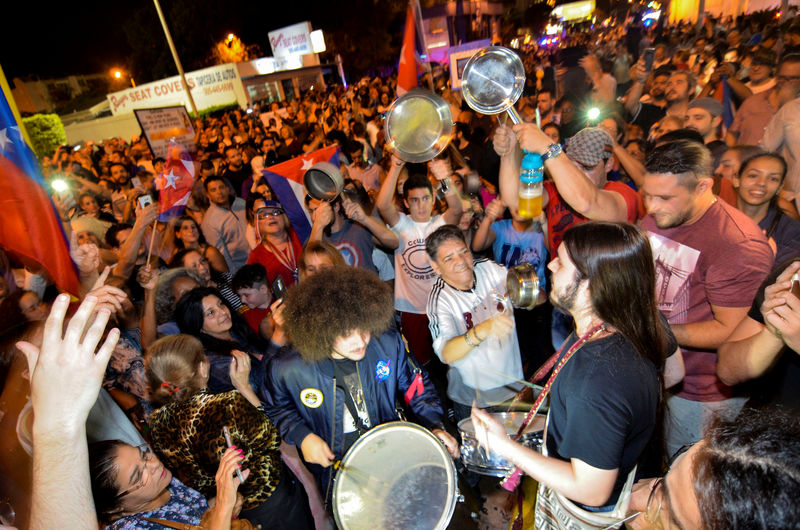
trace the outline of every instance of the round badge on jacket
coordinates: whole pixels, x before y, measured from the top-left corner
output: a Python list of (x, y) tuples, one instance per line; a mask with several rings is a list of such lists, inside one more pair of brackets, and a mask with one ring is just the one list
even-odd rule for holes
[(321, 391), (317, 389), (313, 388), (306, 388), (301, 391), (300, 396), (301, 402), (306, 406), (310, 408), (318, 408), (322, 404), (323, 400), (323, 395)]

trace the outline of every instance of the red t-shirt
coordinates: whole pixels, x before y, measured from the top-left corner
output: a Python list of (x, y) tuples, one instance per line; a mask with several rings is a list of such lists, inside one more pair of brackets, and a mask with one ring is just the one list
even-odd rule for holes
[[(545, 181), (544, 188), (548, 195), (548, 203), (545, 209), (548, 225), (548, 246), (550, 253), (554, 255), (563, 238), (563, 233), (571, 226), (589, 221), (589, 219), (576, 212), (561, 198), (553, 181)], [(610, 180), (602, 189), (619, 193), (625, 201), (627, 208), (626, 220), (630, 223), (635, 223), (639, 216), (639, 200), (637, 192), (625, 184)]]
[(258, 336), (259, 332), (259, 326), (262, 320), (267, 317), (270, 313), (270, 308), (261, 309), (263, 308), (252, 308), (244, 312), (243, 315), (247, 323), (253, 332), (254, 331)]
[[(651, 216), (645, 216), (641, 227), (648, 231), (656, 267), (658, 305), (671, 324), (682, 324), (713, 320), (712, 306), (739, 308), (750, 307), (759, 286), (773, 266), (773, 254), (760, 228), (741, 212), (718, 199), (697, 222), (672, 228), (659, 229)], [(685, 377), (677, 395), (688, 400), (704, 402), (720, 401), (732, 397), (732, 389), (721, 382), (716, 375), (717, 351), (690, 350), (681, 346), (685, 367)]]
[[(291, 244), (294, 255), (294, 269), (289, 268), (285, 265), (262, 243), (250, 252), (247, 262), (247, 264), (259, 263), (265, 267), (268, 280), (270, 284), (274, 281), (277, 275), (281, 276), (287, 288), (295, 284), (296, 280), (295, 276), (302, 252), (302, 246), (295, 231), (290, 229), (290, 236)], [(284, 255), (284, 259), (289, 260)]]

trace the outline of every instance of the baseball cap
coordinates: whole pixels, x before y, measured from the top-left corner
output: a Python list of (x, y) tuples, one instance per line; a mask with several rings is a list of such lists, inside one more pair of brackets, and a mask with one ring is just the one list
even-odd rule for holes
[(708, 97), (704, 97), (702, 98), (697, 98), (689, 102), (688, 109), (696, 108), (700, 108), (710, 113), (713, 117), (717, 117), (721, 115), (723, 111), (723, 106), (721, 102), (715, 99)]
[(566, 153), (570, 159), (588, 167), (593, 167), (603, 160), (610, 158), (613, 148), (613, 140), (609, 134), (604, 130), (597, 127), (588, 127), (580, 131), (571, 138), (566, 148)]

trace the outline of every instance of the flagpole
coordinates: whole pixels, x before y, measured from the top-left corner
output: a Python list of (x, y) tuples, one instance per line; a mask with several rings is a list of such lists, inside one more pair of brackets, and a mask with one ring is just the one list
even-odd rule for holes
[(187, 95), (192, 111), (197, 119), (199, 116), (192, 94), (186, 80), (183, 68), (176, 50), (162, 10), (160, 5), (159, 0), (154, 0), (154, 3), (172, 55), (176, 66), (178, 70), (183, 88)]
[(418, 0), (410, 0), (414, 14), (417, 37), (420, 42), (420, 44), (425, 56), (425, 60), (423, 62), (427, 71), (428, 77), (429, 87), (431, 91), (434, 91), (434, 87), (432, 75), (432, 71), (429, 60), (427, 44), (424, 32), (424, 28), (420, 5)]

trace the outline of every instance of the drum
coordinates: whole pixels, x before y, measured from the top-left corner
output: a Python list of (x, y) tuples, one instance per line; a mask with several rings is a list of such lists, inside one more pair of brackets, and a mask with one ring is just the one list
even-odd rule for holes
[(404, 422), (392, 422), (373, 428), (355, 442), (340, 463), (333, 487), (332, 501), (337, 527), (344, 530), (407, 529), (429, 530), (446, 528), (453, 514), (457, 500), (457, 479), (454, 463), (442, 442), (429, 431), (415, 424)]
[[(504, 458), (494, 453), (488, 453), (478, 444), (471, 418), (464, 418), (458, 425), (461, 436), (461, 453), (462, 461), (469, 470), (475, 473), (497, 477), (502, 477), (511, 472), (515, 466)], [(537, 414), (530, 423), (518, 441), (529, 448), (541, 451), (541, 447), (546, 416)], [(527, 413), (521, 412), (506, 412), (492, 413), (492, 415), (504, 425), (509, 436), (515, 436)]]

